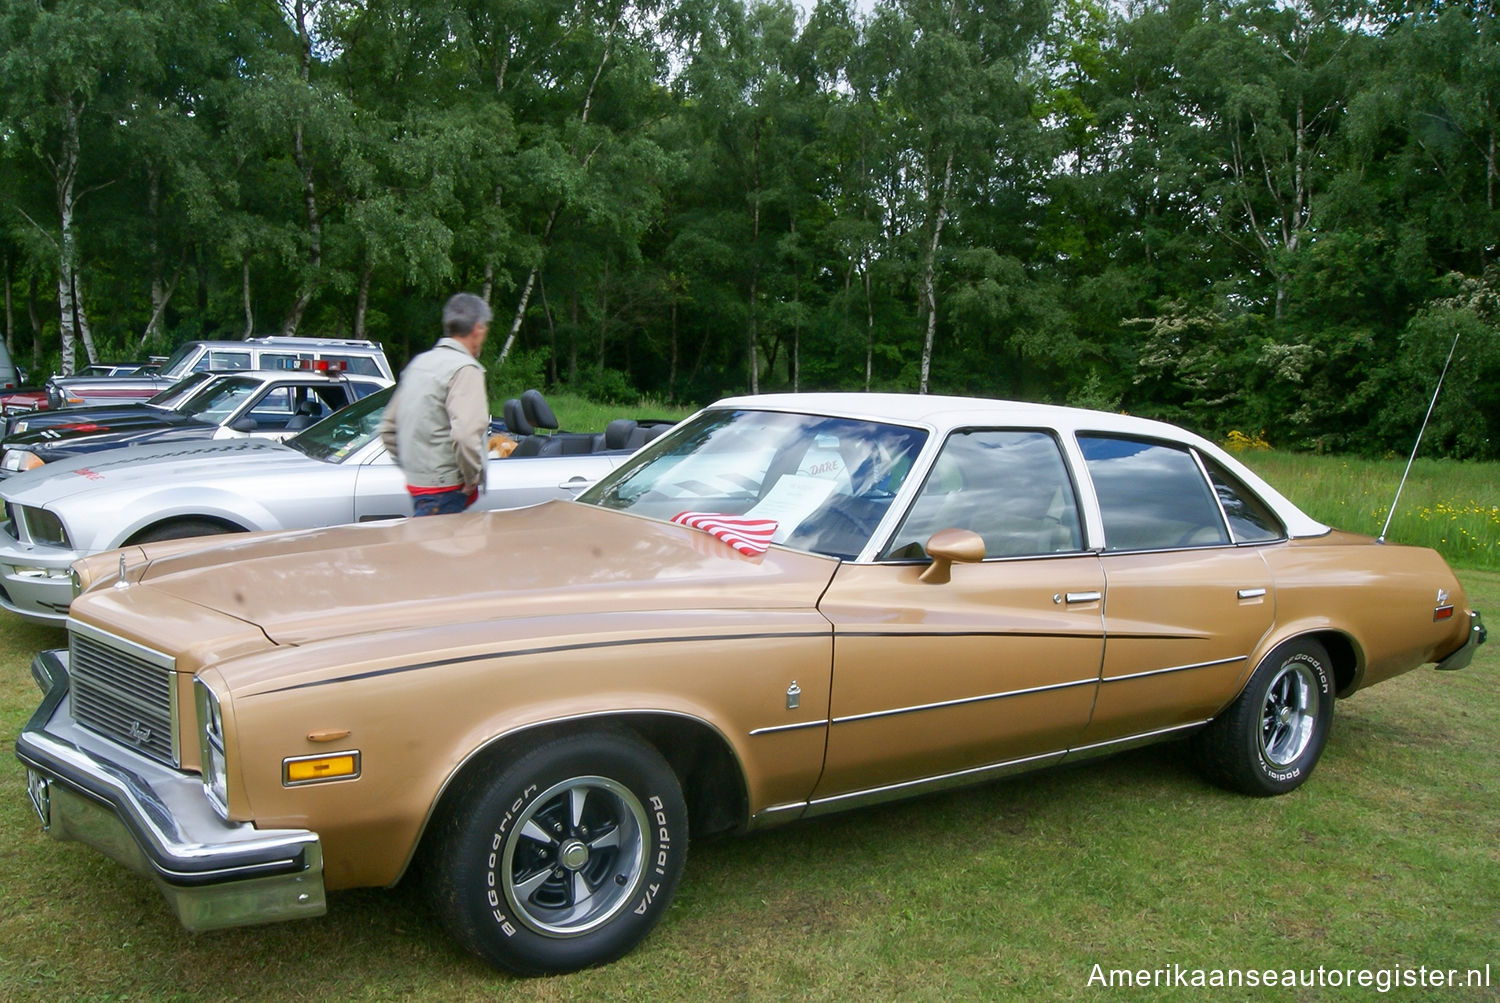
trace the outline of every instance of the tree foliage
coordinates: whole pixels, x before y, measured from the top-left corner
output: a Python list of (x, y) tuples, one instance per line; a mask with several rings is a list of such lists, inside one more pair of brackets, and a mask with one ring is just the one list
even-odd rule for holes
[(692, 402), (750, 390), (875, 389), (969, 393), (1111, 407), (1170, 418), (1219, 436), (1237, 428), (1286, 446), (1381, 453), (1406, 449), (1455, 338), (1447, 392), (1434, 415), (1433, 447), (1456, 457), (1500, 456), (1500, 397), (1493, 391), (1500, 239), (1500, 26), (1489, 4), (1387, 0), (820, 0), (439, 0), (418, 6), (378, 0), (19, 0), (0, 9), (0, 238), (7, 342), (20, 360), (66, 370), (88, 358), (164, 351), (184, 339), (284, 332), (378, 338), (398, 360), (431, 342), (441, 302), (456, 288), (480, 291), (495, 307), (495, 385), (536, 377), (619, 400), (641, 394)]

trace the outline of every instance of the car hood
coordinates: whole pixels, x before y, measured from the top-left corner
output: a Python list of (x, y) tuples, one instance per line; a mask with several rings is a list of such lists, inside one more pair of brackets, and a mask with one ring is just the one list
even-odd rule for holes
[(277, 472), (280, 467), (290, 471), (317, 462), (292, 448), (265, 439), (199, 440), (195, 442), (139, 444), (81, 456), (63, 458), (0, 482), (0, 496), (12, 503), (34, 507), (50, 506), (72, 496), (84, 494), (90, 503), (96, 503), (106, 492), (158, 486), (166, 482), (181, 486), (188, 482), (216, 482), (252, 474), (259, 476)]
[(128, 604), (137, 588), (153, 594), (149, 606), (166, 596), (254, 624), (276, 644), (303, 645), (346, 636), (540, 618), (555, 632), (561, 616), (577, 632), (590, 623), (576, 617), (649, 611), (812, 609), (840, 563), (835, 559), (778, 548), (748, 558), (701, 531), (578, 503), (557, 501), (523, 509), (425, 518), (224, 540), (208, 546), (169, 544), (142, 548), (148, 563), (130, 588), (97, 590), (84, 597), (107, 606)]
[(75, 425), (51, 425), (11, 436), (5, 443), (6, 447), (45, 450), (51, 447), (66, 448), (107, 437), (124, 437), (150, 433), (187, 424), (204, 426), (210, 430), (214, 427), (177, 413), (160, 409), (132, 410), (124, 413), (82, 419)]
[[(27, 412), (14, 416), (19, 420), (35, 423), (35, 429), (87, 423), (107, 424), (131, 416), (158, 416), (167, 409), (141, 401), (128, 403), (68, 407), (64, 409)], [(17, 436), (32, 433), (30, 429), (24, 433), (17, 432)]]

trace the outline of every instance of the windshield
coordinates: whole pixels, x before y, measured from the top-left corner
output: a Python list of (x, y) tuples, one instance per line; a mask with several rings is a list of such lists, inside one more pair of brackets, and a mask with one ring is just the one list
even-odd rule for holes
[(207, 388), (183, 404), (178, 410), (182, 414), (213, 422), (221, 422), (228, 418), (239, 406), (259, 391), (264, 384), (260, 379), (236, 377), (227, 377)]
[(321, 420), (284, 443), (315, 459), (333, 462), (340, 462), (372, 440), (376, 435), (387, 403), (395, 389), (387, 387), (369, 395)]
[(199, 343), (189, 342), (177, 348), (160, 367), (160, 374), (168, 378), (175, 378), (182, 375), (189, 357), (195, 355), (199, 347)]
[(580, 501), (668, 520), (685, 511), (775, 520), (774, 544), (851, 559), (862, 550), (896, 495), (928, 435), (924, 430), (878, 422), (802, 414), (746, 410), (722, 410), (703, 413), (645, 449), (582, 496)]
[(165, 405), (170, 403), (180, 395), (183, 395), (212, 378), (214, 374), (205, 373), (192, 373), (184, 377), (148, 399), (146, 403), (156, 405)]

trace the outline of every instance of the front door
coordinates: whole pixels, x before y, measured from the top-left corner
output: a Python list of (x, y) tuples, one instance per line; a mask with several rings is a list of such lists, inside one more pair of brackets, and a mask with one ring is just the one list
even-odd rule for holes
[[(810, 810), (915, 793), (921, 789), (997, 775), (1058, 760), (1084, 729), (1093, 705), (1103, 651), (1104, 577), (1098, 557), (1085, 551), (1073, 486), (1054, 437), (1035, 430), (975, 429), (950, 435), (910, 511), (873, 565), (845, 564), (839, 569), (819, 607), (834, 627), (834, 665), (827, 758)], [(931, 584), (919, 579), (927, 564), (923, 543), (943, 528), (970, 530), (985, 540), (986, 561), (955, 565), (947, 583)]]

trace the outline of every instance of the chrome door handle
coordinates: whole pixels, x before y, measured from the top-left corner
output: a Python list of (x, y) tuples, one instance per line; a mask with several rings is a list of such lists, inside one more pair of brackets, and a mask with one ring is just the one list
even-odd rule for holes
[(1239, 589), (1237, 592), (1238, 599), (1245, 600), (1259, 598), (1267, 596), (1267, 588), (1249, 588), (1247, 589)]
[(1094, 602), (1102, 600), (1102, 593), (1099, 591), (1086, 591), (1084, 592), (1070, 592), (1066, 593), (1066, 603), (1071, 604)]

